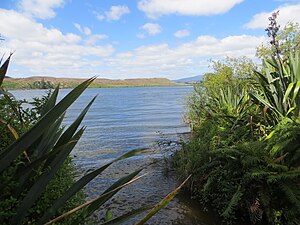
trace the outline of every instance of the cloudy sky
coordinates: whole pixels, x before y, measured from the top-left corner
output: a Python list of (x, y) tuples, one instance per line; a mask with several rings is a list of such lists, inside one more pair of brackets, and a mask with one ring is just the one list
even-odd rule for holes
[(5, 40), (0, 43), (0, 53), (8, 55), (10, 51), (15, 51), (9, 72), (12, 77), (44, 76), (65, 77), (76, 77), (87, 78), (95, 75), (99, 77), (115, 79), (155, 77), (165, 77), (171, 79), (175, 79), (203, 74), (209, 70), (209, 59), (221, 59), (227, 56), (239, 56), (243, 55), (253, 58), (256, 46), (260, 45), (267, 38), (264, 29), (268, 23), (267, 17), (274, 11), (280, 10), (279, 22), (283, 25), (289, 21), (300, 22), (300, 1), (291, 0), (146, 0), (0, 0), (0, 34)]

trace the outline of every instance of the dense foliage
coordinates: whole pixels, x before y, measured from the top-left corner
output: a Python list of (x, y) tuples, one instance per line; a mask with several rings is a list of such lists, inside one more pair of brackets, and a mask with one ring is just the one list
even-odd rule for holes
[[(276, 21), (277, 14), (273, 14), (270, 19), (271, 23), (268, 28), (272, 46), (268, 49), (274, 50), (271, 56), (265, 57), (262, 69), (240, 76), (234, 76), (234, 71), (244, 65), (241, 63), (237, 66), (225, 61), (217, 68), (227, 68), (222, 71), (215, 69), (213, 73), (209, 74), (210, 79), (204, 79), (203, 83), (197, 86), (188, 103), (189, 109), (188, 118), (193, 130), (193, 139), (174, 156), (175, 162), (182, 174), (193, 174), (192, 181), (190, 185), (191, 189), (205, 207), (212, 207), (227, 224), (237, 223), (270, 224), (300, 224), (300, 115), (300, 96), (299, 92), (300, 84), (300, 53), (296, 50), (286, 54), (291, 45), (281, 46), (277, 35), (279, 30)], [(283, 37), (289, 36), (295, 34), (287, 34)], [(248, 78), (243, 80), (243, 76)]]
[[(25, 100), (17, 100), (11, 95), (3, 95), (0, 99), (0, 130), (1, 136), (0, 145), (0, 153), (4, 152), (5, 149), (35, 124), (40, 119), (44, 107), (50, 96), (50, 91), (48, 95), (40, 98), (34, 98), (32, 102), (28, 102)], [(60, 169), (50, 182), (45, 192), (41, 196), (37, 203), (30, 209), (25, 221), (22, 223), (36, 223), (35, 218), (37, 218), (51, 206), (58, 196), (62, 195), (75, 181), (75, 169), (70, 157), (68, 157)], [(6, 173), (1, 173), (0, 182), (3, 186), (0, 196), (1, 200), (0, 205), (0, 218), (1, 223), (9, 224), (9, 219), (15, 215), (14, 207), (20, 203), (18, 198), (13, 197), (15, 191), (19, 188), (17, 183), (10, 180), (17, 171), (17, 165), (25, 162), (23, 161), (31, 161), (25, 150), (22, 156), (18, 158)], [(59, 210), (60, 215), (74, 208), (79, 205), (84, 203), (84, 196), (83, 192), (79, 192), (74, 196)], [(65, 220), (63, 224), (73, 224), (69, 221)], [(80, 218), (80, 214), (78, 214), (72, 218)]]

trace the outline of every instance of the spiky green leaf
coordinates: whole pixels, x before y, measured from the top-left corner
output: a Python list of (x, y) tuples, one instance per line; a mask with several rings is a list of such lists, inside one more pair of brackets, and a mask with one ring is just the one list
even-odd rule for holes
[(1, 64), (0, 71), (0, 88), (2, 84), (6, 74), (9, 64), (11, 57), (12, 54), (10, 54), (10, 55), (2, 65)]
[(38, 179), (27, 193), (25, 197), (18, 208), (17, 212), (15, 217), (12, 218), (11, 223), (12, 224), (22, 224), (22, 220), (23, 220), (27, 213), (27, 211), (35, 202), (38, 198), (44, 191), (47, 185), (50, 181), (52, 178), (60, 168), (80, 138), (83, 132), (84, 132), (84, 128), (83, 128), (78, 131), (70, 141), (70, 142), (64, 145), (65, 146), (60, 146), (60, 150), (49, 166), (44, 172)]
[(95, 78), (92, 78), (87, 80), (75, 88), (66, 96), (54, 107), (43, 117), (27, 132), (16, 141), (3, 152), (0, 156), (0, 173), (11, 164), (10, 163), (16, 159), (18, 155), (29, 147), (47, 130), (48, 126), (56, 121), (67, 109), (81, 94), (89, 85)]
[(141, 153), (146, 149), (135, 149), (137, 150), (132, 150), (128, 152), (109, 163), (108, 163), (101, 167), (87, 174), (80, 179), (74, 184), (65, 192), (63, 196), (62, 196), (49, 208), (38, 222), (37, 225), (42, 224), (43, 224), (49, 220), (64, 203), (80, 190), (88, 183), (93, 179), (100, 174), (113, 163), (123, 159), (129, 158)]

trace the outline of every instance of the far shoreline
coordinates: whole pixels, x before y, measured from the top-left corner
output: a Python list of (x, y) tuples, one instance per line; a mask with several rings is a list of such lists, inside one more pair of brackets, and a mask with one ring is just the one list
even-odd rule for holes
[[(60, 87), (62, 89), (74, 88), (81, 83), (87, 79), (79, 78), (65, 78), (43, 77), (30, 77), (28, 78), (5, 78), (3, 83), (3, 87), (4, 87), (8, 90), (21, 90), (48, 89), (55, 88), (58, 84)], [(115, 88), (138, 87), (152, 87), (175, 86), (190, 86), (193, 84), (185, 83), (180, 83), (172, 81), (166, 78), (138, 78), (134, 79), (114, 80), (98, 78), (90, 85), (89, 89), (90, 88)]]
[[(173, 85), (151, 85), (137, 86), (133, 86), (127, 85), (129, 86), (101, 86), (97, 87), (97, 86), (93, 87), (89, 87), (86, 89), (96, 89), (101, 88), (105, 89), (124, 88), (138, 88), (157, 87), (178, 87), (183, 86), (181, 87), (193, 86), (193, 84), (175, 84)], [(4, 86), (7, 90), (12, 91), (18, 91), (35, 90), (42, 90), (55, 89), (53, 88), (29, 88), (15, 89), (7, 88)], [(60, 89), (74, 89), (71, 87), (60, 87)]]

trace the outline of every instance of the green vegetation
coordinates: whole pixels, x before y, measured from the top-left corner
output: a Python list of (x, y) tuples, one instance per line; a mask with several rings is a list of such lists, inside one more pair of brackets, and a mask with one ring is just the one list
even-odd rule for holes
[(183, 147), (182, 151), (177, 152), (174, 157), (174, 162), (181, 174), (187, 175), (192, 173), (190, 188), (193, 193), (206, 208), (213, 208), (225, 224), (242, 224), (246, 223), (275, 225), (284, 224), (300, 224), (300, 218), (300, 101), (300, 53), (295, 49), (290, 52), (291, 46), (296, 46), (300, 33), (297, 24), (288, 24), (283, 31), (279, 31), (276, 21), (277, 14), (275, 12), (270, 19), (270, 25), (267, 29), (271, 42), (271, 46), (258, 49), (258, 54), (264, 57), (263, 66), (257, 67), (245, 58), (233, 60), (236, 64), (232, 63), (232, 59), (227, 59), (223, 62), (214, 62), (213, 66), (214, 72), (206, 75), (202, 84), (197, 85), (188, 102), (189, 111), (187, 115), (193, 130), (193, 137), (190, 142)]

